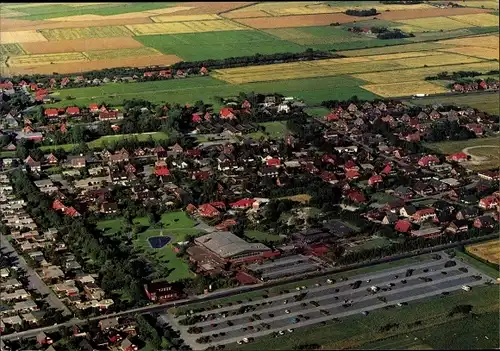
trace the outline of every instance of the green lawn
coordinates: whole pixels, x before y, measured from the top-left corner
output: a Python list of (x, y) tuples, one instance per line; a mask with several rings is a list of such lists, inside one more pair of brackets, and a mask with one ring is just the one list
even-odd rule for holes
[[(375, 342), (391, 336), (398, 336), (394, 341), (394, 346), (387, 342), (386, 349), (408, 349), (412, 346), (425, 347), (431, 346), (438, 349), (467, 349), (484, 347), (485, 348), (498, 347), (498, 310), (499, 306), (498, 291), (498, 286), (476, 287), (469, 292), (459, 291), (452, 293), (448, 296), (438, 297), (425, 301), (411, 303), (403, 308), (383, 309), (372, 311), (368, 316), (354, 315), (342, 318), (337, 322), (331, 322), (324, 326), (316, 325), (312, 327), (301, 328), (285, 338), (275, 338), (268, 336), (258, 339), (250, 345), (238, 346), (231, 350), (253, 350), (257, 349), (290, 350), (298, 345), (307, 344), (319, 344), (325, 349), (344, 349), (371, 348), (382, 348), (383, 343), (376, 344)], [(448, 314), (453, 307), (461, 304), (469, 304), (473, 306), (473, 312), (478, 315), (477, 320), (471, 315), (449, 317)], [(381, 332), (379, 328), (390, 323), (397, 323), (398, 327), (388, 332)], [(414, 334), (423, 342), (417, 343), (405, 342), (405, 336)], [(483, 340), (479, 342), (475, 337), (480, 335)], [(420, 320), (420, 326), (411, 325)], [(496, 315), (496, 320), (491, 316)], [(486, 334), (490, 339), (485, 339)], [(472, 328), (466, 328), (470, 324)]]
[[(146, 141), (150, 139), (155, 140), (164, 140), (168, 139), (168, 135), (162, 132), (154, 132), (150, 133), (138, 133), (128, 134), (112, 135), (104, 136), (100, 138), (87, 143), (88, 147), (91, 149), (96, 149), (103, 148), (106, 143), (113, 143), (111, 142), (127, 139), (134, 137), (139, 141)], [(48, 150), (61, 148), (67, 151), (71, 151), (73, 148), (78, 146), (78, 144), (65, 144), (61, 145), (53, 145), (43, 146), (39, 148), (44, 151)]]
[(448, 104), (466, 107), (469, 106), (488, 113), (493, 114), (500, 115), (500, 103), (497, 94), (481, 94), (473, 93), (471, 94), (464, 94), (448, 96), (430, 97), (420, 99), (412, 100), (411, 103), (419, 105), (427, 105), (435, 103)]
[(9, 158), (16, 157), (16, 151), (1, 151), (0, 154), (0, 158)]
[(289, 52), (303, 52), (306, 48), (292, 42), (280, 39), (261, 31), (253, 30), (244, 30), (240, 31), (230, 31), (165, 35), (156, 35), (138, 36), (134, 38), (146, 46), (154, 48), (165, 54), (174, 54), (182, 58), (186, 61), (196, 61), (212, 59), (222, 59), (231, 57), (252, 56), (256, 54), (269, 54)]
[(280, 121), (274, 121), (272, 122), (267, 122), (259, 123), (259, 125), (264, 126), (267, 133), (269, 133), (272, 138), (283, 138), (285, 134), (286, 134), (288, 130), (286, 126), (286, 122)]
[(96, 15), (107, 16), (158, 9), (170, 7), (176, 5), (174, 3), (157, 2), (159, 3), (127, 3), (115, 4), (113, 3), (89, 4), (89, 6), (74, 7), (63, 4), (15, 8), (12, 6), (7, 6), (5, 7), (27, 14), (24, 16), (18, 18), (28, 20), (41, 20), (60, 17), (64, 17), (82, 15)]
[(284, 238), (277, 235), (276, 235), (259, 231), (245, 231), (245, 236), (259, 240), (272, 241), (279, 241), (283, 239)]
[[(187, 235), (191, 234), (198, 235), (201, 231), (194, 228), (195, 222), (188, 217), (184, 212), (178, 211), (163, 214), (160, 221), (161, 226), (149, 227), (149, 221), (147, 217), (139, 217), (134, 219), (134, 223), (136, 223), (149, 228), (139, 234), (134, 244), (138, 248), (148, 256), (154, 257), (159, 261), (165, 264), (168, 269), (173, 269), (168, 278), (169, 281), (176, 281), (188, 277), (192, 277), (193, 273), (190, 271), (187, 263), (181, 259), (177, 257), (172, 245), (174, 243), (185, 241)], [(105, 235), (115, 235), (121, 230), (123, 225), (122, 218), (110, 219), (112, 220), (101, 221), (97, 223), (97, 227), (105, 231)], [(158, 236), (162, 234), (171, 238), (171, 242), (162, 248), (158, 249), (151, 248), (147, 238), (154, 236)]]
[(311, 116), (316, 117), (323, 117), (329, 113), (330, 111), (330, 110), (324, 107), (313, 107), (309, 108), (305, 108), (304, 111)]
[(378, 97), (374, 94), (359, 87), (365, 82), (348, 76), (336, 76), (334, 77), (327, 77), (304, 79), (299, 79), (276, 82), (263, 82), (234, 85), (209, 77), (196, 77), (185, 79), (138, 83), (127, 83), (107, 84), (101, 87), (94, 87), (67, 89), (61, 94), (74, 96), (75, 100), (63, 100), (55, 104), (51, 104), (46, 107), (74, 106), (72, 105), (84, 106), (103, 100), (114, 106), (122, 105), (124, 99), (141, 98), (157, 103), (170, 102), (168, 103), (192, 104), (198, 100), (202, 100), (206, 103), (213, 104), (215, 108), (221, 107), (220, 103), (214, 97), (218, 96), (224, 97), (233, 96), (239, 92), (280, 93), (284, 95), (290, 95), (303, 100), (307, 104), (319, 104), (325, 100), (346, 100), (357, 94), (359, 99), (371, 100)]
[(375, 238), (364, 242), (361, 244), (354, 247), (350, 248), (351, 250), (358, 251), (377, 248), (383, 247), (391, 245), (391, 241), (385, 238)]

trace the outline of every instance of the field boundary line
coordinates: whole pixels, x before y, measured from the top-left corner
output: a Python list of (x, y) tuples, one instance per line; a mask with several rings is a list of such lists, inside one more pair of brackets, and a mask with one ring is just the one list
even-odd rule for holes
[(232, 12), (233, 11), (238, 10), (249, 7), (253, 6), (259, 3), (257, 2), (252, 2), (249, 4), (243, 5), (239, 7), (233, 8), (231, 9), (218, 12), (215, 14), (220, 15), (226, 13)]

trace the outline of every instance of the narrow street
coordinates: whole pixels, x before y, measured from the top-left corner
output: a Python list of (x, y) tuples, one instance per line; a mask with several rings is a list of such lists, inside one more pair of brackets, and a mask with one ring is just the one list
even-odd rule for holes
[(5, 254), (11, 254), (16, 257), (20, 267), (26, 271), (29, 281), (30, 285), (29, 286), (30, 289), (35, 289), (42, 295), (48, 295), (46, 299), (47, 302), (50, 306), (63, 312), (63, 315), (68, 316), (72, 314), (68, 308), (61, 301), (55, 294), (41, 279), (38, 275), (27, 263), (24, 258), (17, 253), (17, 252), (8, 241), (6, 236), (1, 235), (1, 245), (4, 250)]

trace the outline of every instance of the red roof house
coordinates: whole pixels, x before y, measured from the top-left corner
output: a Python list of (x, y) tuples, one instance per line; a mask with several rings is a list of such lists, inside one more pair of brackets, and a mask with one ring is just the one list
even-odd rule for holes
[(394, 229), (398, 232), (404, 233), (408, 233), (411, 228), (411, 224), (409, 221), (405, 220), (398, 220), (395, 225)]
[(240, 209), (247, 209), (252, 206), (255, 201), (254, 199), (250, 199), (246, 198), (247, 199), (242, 199), (237, 201), (230, 204), (231, 208)]
[(89, 105), (89, 111), (93, 113), (97, 113), (99, 111), (99, 107), (98, 104), (93, 104)]
[(487, 89), (488, 87), (488, 85), (484, 80), (479, 83), (479, 87), (482, 89)]
[(248, 109), (251, 108), (251, 105), (248, 100), (246, 100), (242, 103), (241, 107), (244, 109)]
[(234, 111), (232, 108), (228, 107), (225, 107), (220, 110), (220, 118), (225, 119), (233, 119), (235, 118)]
[(45, 116), (50, 117), (57, 117), (58, 115), (58, 110), (56, 109), (46, 109), (44, 112)]
[(344, 165), (344, 170), (347, 171), (351, 170), (358, 171), (359, 169), (359, 168), (353, 160), (348, 160)]
[(468, 159), (468, 155), (466, 153), (462, 152), (457, 152), (459, 153), (452, 154), (448, 156), (447, 155), (447, 160), (450, 161), (454, 161), (459, 162), (464, 161)]
[(499, 203), (499, 199), (496, 197), (492, 195), (490, 196), (485, 197), (479, 200), (479, 207), (483, 209), (491, 209), (498, 205)]
[(104, 120), (114, 120), (118, 118), (118, 111), (101, 111), (99, 114), (99, 120), (103, 121)]
[(208, 73), (208, 69), (205, 67), (201, 67), (200, 71), (198, 72), (202, 75), (204, 75)]
[(383, 174), (388, 175), (392, 170), (391, 165), (389, 164), (387, 164), (382, 171), (382, 173), (385, 173)]
[(66, 110), (66, 112), (67, 114), (72, 116), (80, 114), (80, 109), (77, 107), (68, 107)]
[(352, 180), (356, 179), (360, 177), (360, 173), (358, 171), (354, 170), (347, 170), (345, 173), (346, 178), (350, 180)]
[(160, 176), (169, 176), (170, 174), (169, 169), (166, 167), (157, 167), (155, 170), (155, 175)]
[(195, 123), (200, 123), (201, 121), (201, 115), (199, 113), (196, 113), (192, 114), (192, 122)]
[(383, 182), (383, 179), (381, 175), (375, 175), (371, 177), (370, 177), (368, 181), (368, 183), (370, 186), (375, 184)]
[(353, 190), (355, 191), (352, 191), (347, 194), (347, 198), (352, 201), (356, 203), (364, 203), (367, 201), (365, 196), (359, 191), (357, 190)]
[(203, 204), (198, 207), (198, 212), (200, 216), (205, 217), (212, 218), (218, 216), (220, 213), (220, 211), (210, 204)]
[(272, 166), (279, 167), (281, 164), (281, 162), (279, 158), (271, 158), (266, 161), (266, 165), (268, 166)]
[(419, 165), (422, 167), (427, 167), (433, 164), (439, 164), (440, 161), (439, 160), (436, 156), (432, 155), (428, 155), (423, 157), (418, 161), (418, 165)]
[(64, 210), (65, 208), (64, 204), (59, 200), (55, 200), (52, 205), (52, 208), (55, 210)]

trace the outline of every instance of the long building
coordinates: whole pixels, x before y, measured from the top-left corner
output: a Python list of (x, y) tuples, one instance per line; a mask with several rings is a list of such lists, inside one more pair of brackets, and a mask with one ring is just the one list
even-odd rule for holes
[(215, 232), (196, 238), (195, 240), (195, 244), (204, 248), (211, 252), (218, 257), (223, 260), (231, 262), (239, 262), (256, 260), (262, 258), (273, 256), (274, 254), (270, 248), (263, 244), (259, 243), (249, 243), (230, 232)]

